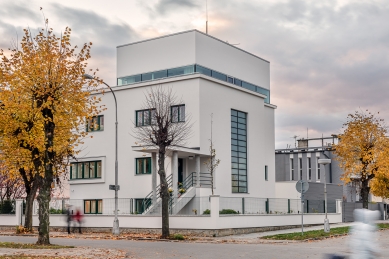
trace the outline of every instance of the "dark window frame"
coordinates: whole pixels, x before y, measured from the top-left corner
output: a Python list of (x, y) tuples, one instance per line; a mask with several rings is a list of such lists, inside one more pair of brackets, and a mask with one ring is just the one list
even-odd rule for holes
[[(102, 161), (100, 160), (94, 160), (90, 161), (74, 162), (70, 163), (70, 180), (74, 180), (97, 179), (101, 179), (102, 177)], [(85, 177), (85, 164), (88, 163), (90, 169), (90, 163), (94, 163), (94, 177)], [(78, 170), (79, 167), (77, 166), (80, 164), (82, 164), (82, 174), (81, 172), (82, 177), (80, 178), (77, 176), (79, 175)], [(77, 165), (75, 167), (77, 170), (75, 173), (75, 178), (71, 177), (73, 176), (73, 165)], [(100, 175), (98, 178), (98, 163), (100, 163)]]
[[(170, 107), (171, 121), (173, 123), (185, 122), (186, 116), (186, 109), (185, 104), (181, 104), (179, 105), (174, 105)], [(177, 108), (178, 112), (177, 117), (177, 121), (174, 121), (175, 116), (173, 114), (173, 109), (176, 108)], [(181, 107), (185, 108), (184, 109), (184, 114), (183, 119), (182, 121), (181, 111)]]
[(291, 164), (290, 168), (291, 176), (291, 180), (294, 181), (294, 158), (290, 158), (290, 164)]
[[(152, 125), (153, 120), (152, 119), (152, 113), (157, 109), (146, 109), (142, 110), (136, 110), (135, 113), (135, 123), (136, 127), (141, 127), (148, 126)], [(140, 124), (137, 123), (139, 122), (138, 119), (139, 113), (142, 113), (142, 123)], [(147, 124), (145, 124), (145, 114), (147, 114), (148, 118)]]
[(230, 115), (231, 123), (231, 189), (232, 193), (248, 193), (248, 184), (247, 151), (248, 151), (247, 147), (248, 139), (247, 141), (248, 129), (247, 124), (248, 117), (248, 113), (232, 109), (231, 110), (231, 117)]
[(265, 165), (265, 181), (268, 181), (268, 167), (269, 166)]
[[(135, 158), (135, 162), (136, 164), (135, 168), (136, 172), (135, 170), (135, 175), (147, 175), (152, 173), (152, 162), (151, 157), (143, 157), (139, 158)], [(138, 160), (144, 160), (149, 162), (149, 172), (141, 173), (139, 173), (138, 162)]]
[[(103, 208), (103, 200), (101, 199), (87, 199), (82, 201), (84, 201), (84, 214), (102, 214)], [(93, 201), (97, 202), (95, 204), (95, 211), (94, 213), (90, 212), (92, 211), (92, 201)], [(86, 208), (86, 204), (89, 200), (90, 204), (89, 211), (88, 213), (85, 208)], [(99, 201), (101, 201), (101, 212), (99, 212)]]
[[(90, 132), (103, 131), (104, 129), (104, 115), (96, 115), (98, 116), (94, 116), (91, 118), (86, 120), (86, 132)], [(97, 127), (95, 126), (93, 120), (96, 119), (97, 119)]]

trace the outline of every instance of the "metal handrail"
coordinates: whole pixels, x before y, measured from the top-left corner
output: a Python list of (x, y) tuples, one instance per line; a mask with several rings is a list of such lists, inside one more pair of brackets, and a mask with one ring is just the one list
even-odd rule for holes
[[(191, 173), (182, 183), (182, 187), (180, 188), (185, 188), (183, 189), (187, 190), (195, 185), (194, 179), (195, 173)], [(174, 204), (174, 197), (170, 197), (169, 202), (169, 210), (172, 215), (172, 211)]]
[[(143, 212), (146, 212), (147, 210), (152, 204), (153, 191), (151, 191), (144, 199), (142, 203)], [(168, 188), (171, 187), (172, 187), (172, 174), (166, 178), (166, 180), (168, 184)], [(161, 184), (156, 187), (156, 199), (160, 198)]]

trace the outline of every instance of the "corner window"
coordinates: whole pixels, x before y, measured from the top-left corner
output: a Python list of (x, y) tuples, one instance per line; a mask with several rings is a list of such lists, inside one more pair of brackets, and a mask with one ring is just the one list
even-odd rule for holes
[(101, 160), (97, 161), (77, 162), (70, 164), (70, 178), (71, 180), (76, 179), (86, 179), (101, 178)]
[(268, 181), (268, 167), (269, 166), (265, 165), (265, 181)]
[(177, 105), (175, 106), (171, 106), (171, 120), (173, 123), (180, 122), (185, 122), (185, 105)]
[(84, 200), (84, 214), (102, 214), (102, 201), (101, 199), (99, 200)]
[(89, 118), (86, 122), (86, 131), (88, 132), (99, 131), (103, 131), (104, 129), (104, 116), (102, 115), (98, 115), (100, 116), (95, 116), (90, 119)]
[(151, 174), (151, 158), (136, 158), (136, 173), (137, 175), (144, 174)]
[(155, 114), (155, 109), (148, 109), (146, 110), (140, 110), (136, 111), (136, 125), (137, 127), (142, 126), (146, 126), (150, 125), (154, 122)]

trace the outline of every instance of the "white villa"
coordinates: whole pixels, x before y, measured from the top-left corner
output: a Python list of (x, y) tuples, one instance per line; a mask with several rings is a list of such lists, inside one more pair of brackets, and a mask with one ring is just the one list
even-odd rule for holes
[[(227, 197), (275, 197), (275, 162), (274, 111), (277, 106), (270, 104), (270, 62), (216, 38), (196, 30), (191, 30), (117, 47), (117, 86), (112, 87), (117, 99), (118, 107), (118, 176), (120, 188), (119, 198), (132, 198), (130, 208), (131, 213), (145, 213), (142, 203), (147, 198), (156, 201), (158, 194), (151, 192), (159, 186), (159, 177), (156, 172), (156, 150), (139, 147), (132, 135), (134, 126), (147, 126), (148, 110), (142, 110), (146, 90), (159, 85), (172, 88), (175, 95), (184, 101), (171, 109), (179, 109), (180, 113), (177, 123), (184, 120), (187, 114), (191, 114), (193, 124), (191, 137), (185, 147), (177, 147), (166, 160), (167, 174), (171, 183), (183, 182), (188, 191), (181, 197), (187, 197), (185, 202), (179, 207), (183, 207), (194, 197), (210, 196), (209, 173), (203, 163), (208, 159), (211, 133), (210, 115), (213, 114), (213, 141), (220, 164), (215, 173), (214, 194)], [(70, 198), (82, 200), (85, 213), (101, 213), (106, 209), (112, 209), (112, 199), (115, 193), (108, 188), (115, 183), (114, 175), (115, 165), (115, 114), (114, 97), (107, 91), (102, 97), (102, 103), (108, 108), (94, 120), (100, 125), (89, 133), (94, 138), (87, 138), (78, 159), (72, 163), (70, 178)], [(177, 184), (171, 185), (177, 195)]]

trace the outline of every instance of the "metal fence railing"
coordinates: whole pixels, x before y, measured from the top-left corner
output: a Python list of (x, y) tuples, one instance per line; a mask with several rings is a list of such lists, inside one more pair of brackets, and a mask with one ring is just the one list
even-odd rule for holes
[[(219, 204), (219, 214), (226, 214), (300, 214), (302, 209), (301, 203), (300, 199), (261, 198), (249, 197), (220, 197)], [(50, 214), (65, 214), (67, 208), (70, 208), (71, 213), (75, 214), (76, 210), (80, 210), (83, 214), (91, 214), (114, 215), (115, 201), (114, 197), (105, 199), (54, 199), (50, 201)], [(175, 202), (169, 204), (169, 211), (170, 215), (193, 216), (209, 215), (211, 207), (210, 197), (196, 197), (178, 197)], [(130, 198), (118, 198), (118, 215), (124, 215), (139, 214), (138, 210), (143, 200)], [(324, 213), (325, 209), (325, 205), (324, 200), (305, 200), (303, 205), (304, 213)], [(336, 200), (327, 200), (327, 209), (328, 213), (336, 213)], [(33, 214), (38, 215), (38, 203), (35, 199), (33, 206)], [(161, 208), (157, 208), (152, 215), (161, 215)], [(13, 209), (9, 214), (15, 213), (13, 204)]]
[[(219, 208), (221, 214), (297, 214), (301, 213), (302, 209), (301, 200), (299, 199), (264, 198), (242, 197), (220, 197), (220, 201)], [(305, 200), (303, 205), (304, 213), (324, 213), (324, 200)], [(327, 213), (336, 213), (336, 200), (327, 200)]]

